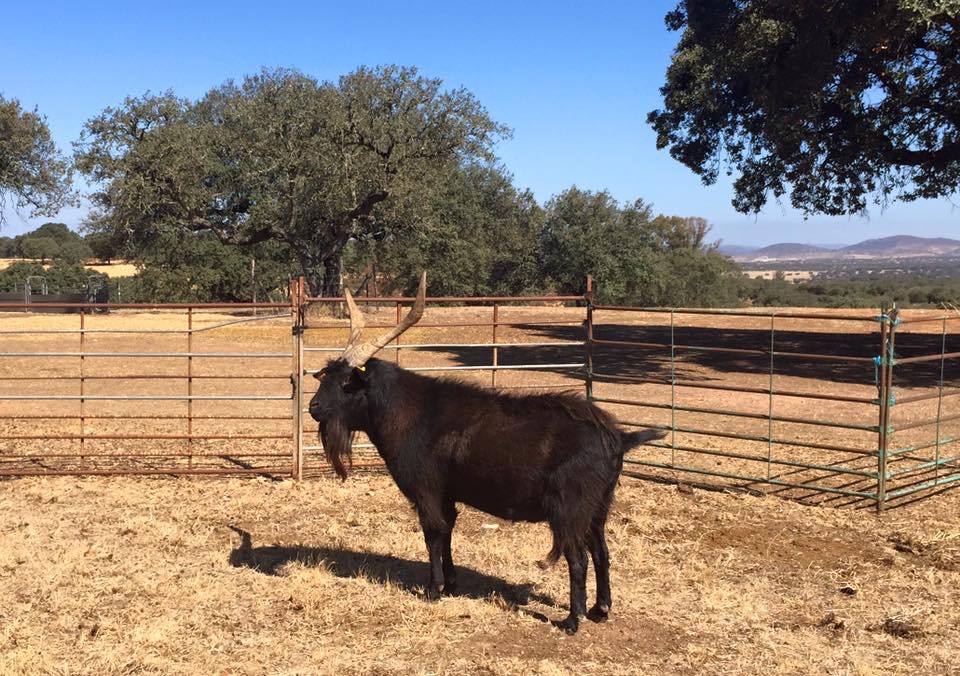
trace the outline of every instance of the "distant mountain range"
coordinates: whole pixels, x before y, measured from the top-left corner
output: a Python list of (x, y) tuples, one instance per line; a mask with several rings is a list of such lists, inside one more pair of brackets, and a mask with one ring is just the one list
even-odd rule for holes
[(795, 243), (780, 243), (760, 248), (737, 246), (721, 246), (720, 251), (741, 262), (763, 262), (767, 261), (841, 259), (878, 259), (912, 257), (960, 256), (960, 240), (945, 238), (929, 238), (903, 235), (867, 240), (851, 245), (837, 248)]

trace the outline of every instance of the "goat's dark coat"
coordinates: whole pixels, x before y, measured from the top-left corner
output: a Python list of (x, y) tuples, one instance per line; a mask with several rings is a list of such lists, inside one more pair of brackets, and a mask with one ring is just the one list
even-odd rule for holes
[(342, 479), (347, 475), (343, 459), (349, 460), (353, 432), (364, 431), (378, 450), (399, 488), (416, 507), (429, 552), (432, 573), (426, 594), (431, 598), (439, 597), (441, 580), (446, 593), (452, 593), (456, 582), (449, 544), (457, 513), (454, 503), (461, 502), (507, 520), (547, 521), (553, 534), (553, 547), (547, 558), (553, 563), (561, 554), (567, 559), (571, 582), (570, 615), (561, 625), (570, 632), (576, 631), (579, 618), (586, 613), (586, 551), (592, 555), (597, 579), (597, 601), (589, 616), (604, 620), (610, 608), (609, 564), (603, 529), (627, 448), (664, 435), (653, 430), (623, 433), (612, 416), (579, 397), (565, 394), (510, 395), (495, 393), (453, 380), (429, 378), (372, 358), (361, 368), (353, 368), (342, 360), (334, 360), (318, 375), (320, 387), (310, 404), (310, 412), (318, 422), (326, 454)]

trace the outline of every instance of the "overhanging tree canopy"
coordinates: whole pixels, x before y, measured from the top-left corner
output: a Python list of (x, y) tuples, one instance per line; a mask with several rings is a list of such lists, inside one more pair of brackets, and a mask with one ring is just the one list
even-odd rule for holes
[(76, 151), (76, 166), (100, 188), (90, 197), (98, 209), (94, 222), (100, 228), (121, 232), (135, 247), (172, 230), (210, 231), (227, 244), (249, 244), (271, 240), (287, 244), (299, 262), (313, 294), (338, 293), (341, 254), (348, 240), (416, 226), (428, 197), (451, 164), (492, 158), (492, 144), (509, 130), (493, 122), (476, 99), (464, 89), (444, 91), (439, 80), (420, 77), (415, 69), (392, 67), (360, 69), (333, 83), (320, 83), (298, 72), (286, 70), (265, 71), (238, 84), (227, 82), (195, 103), (169, 94), (127, 100), (120, 108), (109, 108), (87, 123)]
[(668, 28), (682, 32), (662, 89), (664, 109), (651, 112), (647, 118), (657, 133), (657, 145), (701, 176), (705, 184), (713, 184), (722, 168), (736, 175), (734, 205), (739, 212), (758, 212), (771, 195), (779, 199), (789, 191), (791, 204), (807, 213), (844, 214), (863, 210), (871, 198), (879, 203), (952, 195), (960, 185), (960, 2), (956, 0), (900, 0), (796, 2), (769, 0), (683, 0), (667, 17)]
[(70, 174), (67, 161), (60, 154), (51, 138), (49, 129), (43, 117), (35, 111), (24, 111), (16, 99), (9, 100), (0, 95), (0, 225), (4, 221), (3, 208), (9, 205), (16, 209), (28, 209), (31, 215), (53, 215), (70, 200)]

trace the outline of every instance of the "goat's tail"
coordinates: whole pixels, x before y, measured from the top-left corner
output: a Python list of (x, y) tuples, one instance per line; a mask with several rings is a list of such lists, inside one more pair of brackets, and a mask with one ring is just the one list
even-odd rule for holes
[(654, 440), (663, 438), (667, 435), (667, 431), (658, 429), (647, 428), (645, 429), (629, 432), (621, 431), (621, 444), (622, 452), (626, 452), (632, 448), (649, 442)]
[(556, 541), (547, 556), (542, 560), (536, 561), (537, 566), (543, 570), (549, 569), (556, 564), (560, 556), (560, 551), (557, 547)]

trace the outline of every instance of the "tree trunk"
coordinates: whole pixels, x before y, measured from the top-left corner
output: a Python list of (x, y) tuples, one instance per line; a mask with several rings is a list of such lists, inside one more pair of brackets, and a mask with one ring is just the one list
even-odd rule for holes
[(307, 241), (294, 249), (299, 260), (310, 297), (337, 297), (341, 295), (342, 249), (343, 244), (339, 241), (318, 252), (315, 248), (310, 250)]
[(321, 264), (301, 259), (301, 266), (309, 295), (314, 297), (323, 296), (324, 283), (323, 269)]
[(337, 252), (330, 257), (323, 261), (324, 273), (322, 295), (326, 297), (335, 297), (341, 295), (341, 277), (342, 267), (340, 254)]

